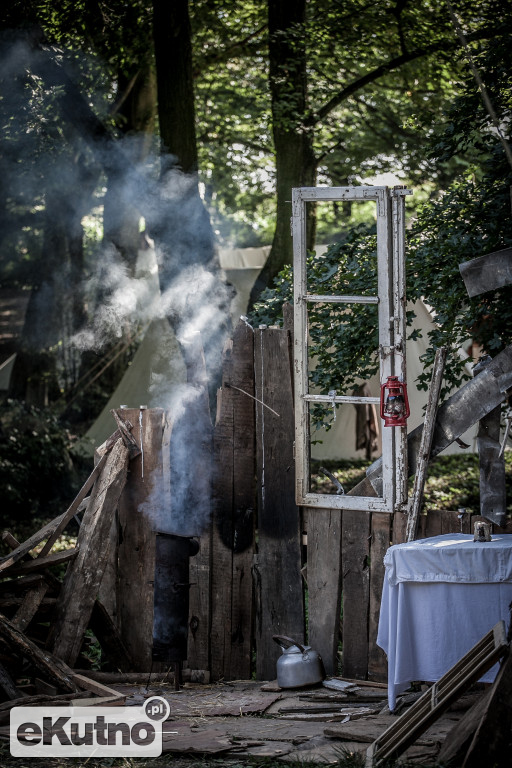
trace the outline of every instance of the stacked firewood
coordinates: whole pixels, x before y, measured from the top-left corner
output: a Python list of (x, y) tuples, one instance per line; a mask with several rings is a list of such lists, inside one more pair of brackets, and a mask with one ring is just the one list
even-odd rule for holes
[[(3, 533), (2, 540), (11, 551), (0, 559), (0, 722), (7, 717), (10, 709), (19, 705), (52, 704), (78, 701), (82, 704), (122, 704), (125, 700), (118, 692), (74, 670), (88, 629), (92, 630), (101, 647), (102, 659), (110, 660), (114, 669), (124, 671), (131, 669), (131, 661), (113, 620), (97, 597), (109, 553), (109, 533), (120, 496), (126, 481), (129, 461), (140, 452), (130, 431), (132, 425), (113, 412), (119, 428), (97, 451), (97, 462), (91, 474), (68, 509), (20, 544), (8, 530)], [(54, 545), (70, 522), (83, 509), (76, 547), (53, 553)], [(59, 579), (52, 571), (52, 567), (68, 563), (64, 579)]]

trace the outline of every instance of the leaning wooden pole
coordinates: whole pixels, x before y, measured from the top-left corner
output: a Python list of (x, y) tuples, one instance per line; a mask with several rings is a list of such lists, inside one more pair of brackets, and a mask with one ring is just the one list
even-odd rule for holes
[(419, 515), (423, 499), (424, 489), (432, 445), (437, 412), (447, 352), (446, 348), (442, 347), (436, 350), (433, 369), (422, 434), (419, 449), (414, 484), (408, 516), (406, 531), (406, 541), (411, 541), (415, 539), (418, 523)]

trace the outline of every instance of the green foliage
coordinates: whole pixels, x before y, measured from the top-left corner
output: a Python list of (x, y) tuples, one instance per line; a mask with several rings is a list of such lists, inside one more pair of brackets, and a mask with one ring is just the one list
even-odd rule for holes
[(72, 495), (73, 467), (70, 454), (71, 438), (67, 431), (49, 409), (40, 409), (15, 400), (7, 400), (3, 405), (0, 417), (0, 486), (2, 490), (2, 525), (9, 526), (14, 522), (19, 528), (20, 522), (34, 517), (47, 518), (62, 511), (62, 499)]
[[(468, 375), (459, 354), (460, 346), (471, 339), (493, 356), (512, 340), (512, 285), (469, 299), (459, 271), (459, 263), (512, 245), (512, 218), (510, 208), (512, 173), (486, 112), (479, 105), (474, 80), (467, 79), (465, 96), (459, 98), (447, 116), (449, 120), (446, 129), (431, 141), (430, 155), (445, 158), (458, 156), (469, 148), (480, 153), (480, 162), (450, 185), (446, 191), (422, 206), (407, 231), (407, 298), (412, 301), (423, 299), (433, 310), (435, 326), (429, 333), (429, 347), (422, 361), (425, 367), (416, 385), (427, 390), (436, 347), (445, 346), (449, 349), (442, 399)], [(356, 377), (367, 378), (378, 370), (375, 312), (363, 306), (351, 308), (350, 315), (335, 305), (315, 305), (308, 310), (310, 327), (310, 354), (316, 365), (310, 369), (310, 384), (324, 394), (335, 388), (339, 394), (352, 386)], [(375, 293), (375, 238), (367, 228), (360, 227), (350, 231), (340, 243), (334, 245), (322, 256), (310, 255), (308, 259), (308, 291), (321, 294), (352, 293), (361, 295)], [(510, 93), (512, 64), (510, 48), (496, 42), (485, 56), (487, 79), (504, 126), (509, 125), (512, 108)], [(273, 324), (280, 321), (282, 302), (292, 300), (292, 271), (287, 267), (280, 273), (273, 287), (264, 293), (252, 316), (255, 323)], [(326, 412), (317, 408), (313, 413), (314, 422), (320, 423)], [(414, 317), (408, 312), (408, 324)]]

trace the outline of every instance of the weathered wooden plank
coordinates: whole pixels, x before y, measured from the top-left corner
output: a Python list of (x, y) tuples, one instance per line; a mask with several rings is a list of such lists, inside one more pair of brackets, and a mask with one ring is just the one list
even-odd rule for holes
[(69, 549), (63, 550), (44, 557), (39, 557), (35, 558), (16, 566), (10, 568), (9, 575), (21, 575), (38, 571), (43, 571), (49, 567), (59, 565), (74, 559), (78, 555), (78, 550), (74, 547), (70, 547)]
[(368, 675), (369, 679), (383, 682), (387, 680), (387, 661), (384, 652), (378, 647), (376, 642), (378, 629), (383, 583), (385, 573), (384, 558), (386, 552), (390, 545), (392, 533), (390, 514), (373, 512), (371, 518), (370, 570), (370, 592), (368, 638), (369, 643), (368, 658)]
[(62, 516), (59, 522), (49, 533), (48, 538), (38, 556), (41, 558), (46, 556), (50, 552), (53, 545), (59, 536), (76, 513), (80, 505), (87, 495), (100, 475), (107, 460), (107, 456), (105, 453), (94, 467), (91, 473), (70, 506)]
[(118, 614), (118, 626), (136, 670), (146, 671), (151, 669), (153, 625), (153, 587), (155, 563), (155, 529), (162, 528), (169, 514), (170, 506), (170, 489), (163, 486), (162, 441), (164, 422), (164, 410), (155, 409), (122, 409), (123, 417), (133, 424), (133, 435), (137, 443), (141, 443), (142, 436), (143, 453), (130, 462), (127, 481), (119, 500), (118, 512), (119, 530), (117, 586)]
[(485, 292), (503, 287), (512, 283), (512, 248), (507, 248), (502, 250), (481, 256), (460, 264), (459, 267), (468, 295), (472, 297), (479, 295)]
[(256, 496), (255, 477), (256, 456), (255, 429), (254, 384), (254, 331), (246, 324), (240, 321), (233, 335), (233, 353), (231, 386), (235, 388), (233, 398), (233, 513), (231, 633), (231, 654), (230, 679), (251, 679), (251, 640), (253, 620), (252, 578), (251, 571), (253, 562)]
[(126, 481), (129, 451), (120, 439), (111, 451), (94, 487), (88, 507), (84, 515), (78, 537), (78, 554), (67, 571), (56, 606), (55, 620), (50, 633), (49, 644), (56, 656), (73, 666), (80, 651), (81, 643), (91, 615), (108, 556), (108, 548), (105, 544), (111, 527), (112, 518)]
[(46, 582), (41, 581), (31, 590), (24, 596), (23, 601), (12, 620), (13, 627), (23, 632), (36, 614), (39, 607), (50, 586)]
[(229, 675), (231, 660), (232, 547), (233, 535), (233, 445), (233, 399), (235, 390), (225, 386), (232, 379), (232, 339), (226, 343), (223, 354), (222, 387), (218, 394), (218, 418), (214, 430), (213, 444), (214, 448), (213, 503), (212, 566), (211, 672), (213, 681)]
[[(291, 375), (290, 371), (288, 333), (280, 329), (255, 330), (255, 362), (256, 396), (261, 402), (256, 407), (258, 519), (258, 554), (255, 566), (258, 591), (256, 598), (258, 609), (256, 617), (257, 678), (262, 679), (274, 679), (279, 649), (271, 639), (274, 634), (286, 635), (299, 640), (304, 639), (304, 612), (301, 571), (301, 536), (300, 511), (295, 503), (293, 443), (294, 423)], [(262, 403), (272, 408), (279, 416), (272, 413)]]
[(512, 657), (509, 649), (491, 689), (466, 714), (453, 730), (448, 734), (439, 754), (439, 761), (445, 763), (452, 762), (465, 768), (479, 768), (484, 765), (503, 765), (509, 762), (510, 735), (512, 727)]
[(422, 515), (421, 526), (421, 538), (432, 537), (440, 535), (443, 533), (443, 519), (444, 511), (440, 510), (429, 510), (426, 515)]
[(343, 515), (342, 549), (343, 579), (343, 676), (366, 679), (368, 670), (368, 630), (370, 587), (370, 512), (344, 510)]
[[(211, 420), (208, 387), (208, 379), (201, 335), (197, 333), (189, 336), (186, 343), (182, 343), (188, 384), (194, 388), (195, 396), (190, 405), (186, 405), (182, 419), (185, 435), (179, 439), (191, 440), (188, 456), (189, 477), (193, 478), (191, 485), (187, 490), (187, 504), (200, 510), (202, 515), (197, 516), (197, 530), (193, 531), (199, 538), (199, 552), (189, 560), (189, 580), (191, 584), (189, 599), (188, 665), (196, 668), (209, 669), (210, 651), (211, 596), (211, 570), (212, 504), (211, 495), (213, 464), (213, 428)], [(171, 463), (175, 459), (174, 442), (179, 436), (173, 425), (170, 437), (170, 447)], [(173, 480), (176, 476), (171, 465), (171, 507), (176, 501), (173, 491)], [(193, 424), (192, 431), (189, 424)]]
[(345, 513), (340, 510), (320, 509), (310, 510), (308, 519), (307, 573), (308, 593), (308, 645), (318, 651), (322, 657), (327, 675), (337, 675), (339, 660), (338, 654), (340, 630), (342, 571), (342, 517)]

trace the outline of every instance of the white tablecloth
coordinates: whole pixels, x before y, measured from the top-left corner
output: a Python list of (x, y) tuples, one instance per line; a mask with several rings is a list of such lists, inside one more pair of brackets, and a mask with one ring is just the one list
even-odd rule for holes
[[(512, 600), (512, 535), (496, 535), (487, 543), (473, 542), (473, 535), (448, 534), (390, 547), (384, 559), (386, 570), (383, 588), (377, 643), (386, 652), (388, 659), (388, 696), (390, 708), (394, 710), (397, 694), (408, 688), (412, 681), (436, 681), (444, 674), (502, 618), (508, 624), (510, 604)], [(497, 665), (481, 679), (491, 683), (497, 672)]]

